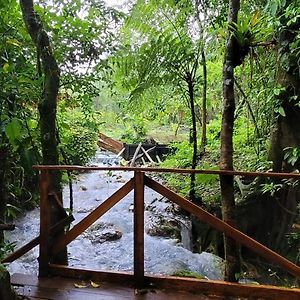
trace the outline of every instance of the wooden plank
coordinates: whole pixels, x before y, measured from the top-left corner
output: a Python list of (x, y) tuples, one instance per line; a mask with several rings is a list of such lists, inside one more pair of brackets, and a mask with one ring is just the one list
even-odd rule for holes
[[(1, 263), (6, 263), (15, 261), (17, 259), (35, 247), (40, 243), (40, 235), (29, 242), (12, 253), (2, 260), (1, 259)], [(62, 229), (67, 225), (69, 225), (73, 220), (74, 222), (74, 217), (71, 215), (66, 218), (62, 220), (50, 228), (50, 236), (52, 236), (58, 232)]]
[(96, 221), (105, 213), (123, 198), (132, 190), (134, 186), (133, 179), (131, 179), (105, 201), (99, 205), (96, 209), (83, 219), (67, 232), (63, 235), (59, 236), (56, 241), (53, 242), (52, 254), (56, 254), (83, 232)]
[(138, 289), (144, 286), (144, 173), (136, 171), (134, 175), (134, 271), (135, 285)]
[(118, 153), (118, 150), (116, 149), (112, 146), (102, 141), (97, 141), (97, 145), (101, 148), (107, 150), (116, 154)]
[(157, 156), (156, 154), (156, 158), (159, 164), (162, 162), (158, 154)]
[[(12, 283), (20, 295), (23, 295), (29, 297), (42, 299), (65, 300), (65, 299), (80, 300), (117, 299), (133, 299), (130, 297), (133, 293), (132, 289), (124, 286), (113, 285), (110, 283), (95, 281), (101, 286), (98, 288), (93, 288), (90, 283), (89, 279), (85, 280), (79, 279), (70, 279), (59, 277), (50, 277), (37, 279), (36, 277), (29, 275), (18, 274), (12, 277)], [(76, 288), (75, 284), (86, 286), (85, 288)]]
[(139, 143), (137, 148), (136, 149), (136, 150), (130, 163), (130, 167), (132, 167), (134, 165), (137, 158), (137, 156), (141, 148), (142, 144), (143, 143)]
[(123, 147), (121, 151), (119, 151), (118, 155), (117, 153), (117, 158), (121, 156), (125, 150), (125, 147)]
[[(152, 151), (157, 147), (155, 146), (151, 148), (147, 150), (146, 151), (149, 156), (149, 154), (148, 153)], [(144, 153), (139, 153), (141, 154), (137, 155), (136, 160), (143, 157), (144, 155)]]
[(141, 147), (141, 149), (147, 158), (151, 163), (155, 164), (155, 163), (152, 159), (148, 153), (144, 148), (145, 147)]
[(177, 290), (183, 290), (188, 292), (201, 293), (209, 295), (218, 295), (226, 297), (225, 299), (230, 296), (237, 297), (245, 297), (251, 299), (259, 299), (282, 300), (288, 299), (289, 300), (300, 300), (300, 289), (294, 288), (293, 289), (289, 288), (279, 287), (264, 285), (249, 285), (220, 281), (202, 280), (190, 278), (186, 278), (163, 276), (151, 276), (149, 275), (145, 276), (146, 284), (151, 284), (155, 287)]
[(144, 157), (141, 157), (142, 163), (144, 165), (146, 165), (146, 161), (145, 161)]
[(125, 145), (121, 142), (109, 137), (102, 133), (99, 133), (99, 138), (104, 142), (109, 145), (113, 147), (117, 152), (120, 152), (124, 146)]
[[(142, 289), (140, 294), (131, 286), (124, 286), (121, 281), (120, 284), (115, 284), (108, 282), (95, 280), (90, 277), (83, 280), (83, 278), (77, 279), (72, 278), (52, 277), (38, 279), (32, 275), (14, 274), (12, 277), (12, 283), (19, 296), (26, 296), (26, 299), (47, 299), (64, 300), (68, 299), (77, 300), (120, 300), (127, 299), (162, 300), (213, 300), (211, 299), (217, 300), (225, 299), (217, 296), (208, 296), (176, 290), (173, 288), (167, 290), (154, 288), (153, 286), (145, 289)], [(99, 288), (91, 288), (90, 283), (91, 279), (101, 285)], [(89, 285), (85, 288), (75, 288), (74, 285), (76, 283), (84, 285)]]
[(196, 205), (184, 198), (173, 192), (167, 188), (155, 181), (146, 176), (145, 177), (145, 184), (157, 192), (166, 197), (170, 200), (174, 202), (187, 211), (199, 218), (203, 222), (208, 224), (214, 228), (222, 232), (227, 236), (235, 240), (239, 243), (245, 246), (271, 262), (281, 266), (284, 269), (293, 275), (300, 278), (300, 267), (299, 267), (270, 249), (238, 230), (209, 213), (200, 207)]
[[(221, 281), (205, 280), (190, 278), (173, 277), (169, 276), (145, 275), (145, 284), (153, 289), (159, 288), (173, 291), (175, 300), (178, 291), (184, 291), (197, 294), (216, 295), (227, 297), (244, 297), (252, 299), (259, 299), (282, 300), (286, 299), (291, 300), (300, 300), (300, 289), (296, 288), (289, 288), (264, 285), (251, 285), (232, 283)], [(102, 272), (91, 270), (78, 269), (66, 266), (56, 265), (50, 265), (49, 269), (52, 274), (70, 278), (89, 279), (98, 282), (106, 281), (116, 283), (120, 285), (129, 285), (133, 282), (134, 278), (132, 274), (127, 272)], [(17, 282), (12, 275), (12, 283)], [(187, 299), (194, 299), (190, 294), (190, 298), (184, 298)], [(28, 282), (23, 280), (25, 284), (29, 284)]]
[(93, 280), (97, 282), (107, 281), (108, 282), (117, 283), (121, 285), (132, 285), (134, 282), (134, 276), (132, 272), (105, 271), (93, 270), (87, 269), (83, 269), (72, 267), (62, 265), (50, 264), (49, 267), (49, 271), (52, 275), (65, 277), (68, 278), (89, 279)]
[(75, 289), (75, 288), (63, 290), (59, 289), (30, 286), (18, 287), (16, 290), (19, 296), (24, 296), (20, 299), (33, 300), (97, 300), (192, 300), (224, 300), (224, 298), (216, 297), (209, 297), (202, 295), (197, 295), (180, 291), (165, 290), (156, 290), (152, 288), (141, 290), (140, 294), (132, 288), (121, 289), (115, 286), (108, 287), (101, 285), (100, 288), (91, 290), (87, 288), (81, 289)]
[(15, 224), (0, 224), (0, 230), (6, 230), (11, 231), (15, 229)]
[(224, 175), (232, 175), (250, 177), (265, 177), (283, 179), (296, 179), (300, 180), (300, 173), (286, 173), (264, 172), (248, 172), (244, 171), (222, 170), (200, 170), (173, 168), (146, 167), (125, 167), (120, 166), (112, 167), (87, 167), (81, 166), (59, 165), (34, 165), (33, 168), (35, 170), (57, 170), (80, 171), (137, 171), (161, 173), (172, 173), (189, 174), (193, 173), (198, 174)]
[(50, 240), (49, 242), (50, 234), (50, 209), (48, 200), (49, 186), (49, 174), (47, 170), (41, 170), (39, 177), (40, 202), (40, 233), (39, 264), (39, 276), (48, 276), (48, 265), (50, 261)]

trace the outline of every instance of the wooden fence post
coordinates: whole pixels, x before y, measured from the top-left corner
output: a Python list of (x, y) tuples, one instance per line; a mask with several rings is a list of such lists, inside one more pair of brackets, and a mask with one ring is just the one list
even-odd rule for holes
[(144, 285), (144, 172), (135, 171), (134, 176), (134, 279), (136, 288), (142, 288)]
[(50, 260), (50, 247), (49, 243), (50, 235), (50, 210), (48, 198), (49, 190), (49, 172), (46, 170), (40, 170), (39, 180), (40, 202), (40, 237), (39, 260), (39, 277), (46, 277), (48, 274), (48, 267)]

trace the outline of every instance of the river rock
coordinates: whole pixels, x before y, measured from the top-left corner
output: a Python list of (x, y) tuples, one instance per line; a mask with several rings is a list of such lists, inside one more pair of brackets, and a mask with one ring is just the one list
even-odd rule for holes
[(181, 236), (181, 231), (179, 225), (178, 227), (178, 223), (173, 220), (160, 219), (157, 223), (152, 223), (151, 227), (147, 228), (146, 231), (148, 235), (153, 236), (157, 236), (173, 238), (179, 240), (180, 240)]
[(121, 238), (123, 234), (121, 231), (117, 230), (111, 231), (107, 230), (104, 232), (102, 232), (91, 237), (91, 240), (92, 244), (99, 243), (103, 243), (109, 241), (113, 241), (117, 240)]
[(119, 240), (122, 236), (123, 234), (121, 230), (115, 227), (115, 225), (110, 223), (98, 222), (90, 227), (85, 235), (92, 243), (92, 244), (99, 243), (103, 243), (109, 241), (114, 241)]

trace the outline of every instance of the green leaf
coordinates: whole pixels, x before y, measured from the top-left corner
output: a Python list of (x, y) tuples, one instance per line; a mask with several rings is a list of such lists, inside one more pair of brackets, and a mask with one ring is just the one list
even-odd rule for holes
[(6, 43), (12, 45), (19, 47), (22, 45), (21, 42), (17, 41), (19, 40), (13, 39), (8, 39), (7, 38)]
[(283, 107), (281, 105), (278, 110), (278, 112), (281, 116), (285, 117), (286, 115)]
[(9, 66), (11, 66), (7, 63), (6, 62), (3, 66), (3, 71), (4, 73), (8, 73), (9, 71)]
[(14, 118), (6, 125), (5, 132), (5, 133), (10, 142), (13, 146), (17, 146), (17, 145), (21, 138), (22, 124), (20, 120), (16, 118)]

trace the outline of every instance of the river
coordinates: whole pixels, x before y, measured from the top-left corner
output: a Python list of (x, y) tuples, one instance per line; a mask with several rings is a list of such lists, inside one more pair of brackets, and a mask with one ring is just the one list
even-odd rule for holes
[[(178, 214), (169, 201), (150, 189), (145, 188), (145, 272), (153, 274), (172, 274), (181, 270), (196, 272), (209, 279), (219, 280), (223, 279), (223, 261), (218, 257), (212, 254), (204, 252), (200, 254), (192, 253), (189, 249), (190, 223), (186, 218)], [(69, 260), (69, 266), (105, 271), (133, 271), (133, 192), (131, 192), (74, 241), (68, 246)], [(75, 223), (79, 221), (119, 188), (133, 176), (133, 172), (119, 172), (95, 171), (79, 174), (73, 184), (74, 206), (73, 214), (75, 218)], [(16, 241), (17, 247), (23, 245), (38, 235), (39, 229), (39, 208), (25, 213), (15, 221), (16, 227), (14, 231), (6, 233), (6, 238), (11, 242)], [(37, 274), (38, 266), (37, 262), (38, 252), (38, 246), (14, 262), (7, 265), (8, 270), (12, 273)], [(114, 165), (118, 163), (116, 156), (106, 152), (98, 150), (95, 157), (89, 164), (96, 165)], [(170, 228), (178, 229), (181, 237), (161, 233), (161, 223)], [(67, 206), (69, 195), (68, 186), (63, 191), (65, 206)]]

